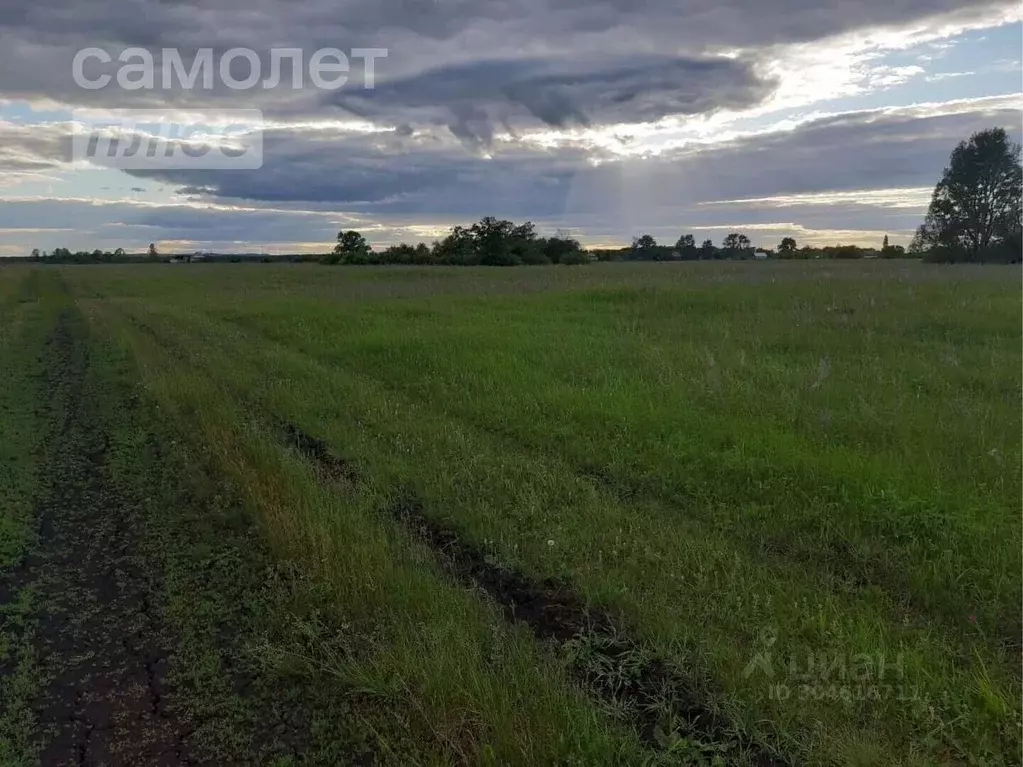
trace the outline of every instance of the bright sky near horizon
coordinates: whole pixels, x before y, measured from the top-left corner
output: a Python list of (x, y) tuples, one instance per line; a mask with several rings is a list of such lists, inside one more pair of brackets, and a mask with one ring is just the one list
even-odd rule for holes
[[(949, 0), (758, 0), (603, 0), (305, 0), (130, 0), (37, 0), (0, 10), (0, 255), (27, 255), (32, 248), (143, 250), (153, 241), (164, 251), (325, 251), (340, 228), (357, 228), (376, 246), (440, 238), (450, 227), (489, 215), (535, 222), (542, 233), (566, 230), (590, 245), (624, 244), (643, 232), (672, 243), (684, 232), (719, 242), (729, 231), (744, 231), (756, 244), (772, 247), (785, 235), (807, 244), (909, 242), (952, 147), (977, 130), (1000, 125), (1020, 140), (1023, 33), (1019, 3), (953, 2)], [(135, 108), (164, 109), (174, 122), (210, 127), (209, 109), (262, 109), (262, 165), (259, 169), (163, 167), (124, 170), (73, 156), (71, 136), (87, 116), (101, 121)], [(200, 49), (246, 47), (259, 56), (265, 81), (277, 48), (299, 49), (305, 65), (320, 48), (383, 48), (370, 90), (353, 54), (349, 82), (338, 90), (316, 87), (306, 71), (299, 89), (286, 76), (276, 88), (188, 88), (124, 90), (116, 82), (118, 52), (135, 45), (155, 54), (158, 84), (171, 48), (188, 64)], [(92, 46), (111, 53), (114, 78), (106, 88), (83, 89), (74, 76), (75, 53)]]

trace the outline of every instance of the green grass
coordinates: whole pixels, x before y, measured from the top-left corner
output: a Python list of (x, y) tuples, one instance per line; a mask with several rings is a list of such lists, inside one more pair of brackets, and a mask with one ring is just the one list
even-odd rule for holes
[[(327, 269), (315, 266), (98, 267), (60, 270), (94, 332), (124, 351), (161, 419), (206, 454), (210, 468), (233, 487), (273, 557), (301, 574), (299, 628), (260, 648), (264, 658), (313, 666), (351, 695), (351, 714), (383, 757), (397, 762), (602, 763), (711, 759), (712, 748), (696, 747), (641, 744), (625, 720), (576, 689), (568, 669), (581, 648), (552, 651), (502, 619), (495, 605), (446, 576), (432, 552), (380, 511), (399, 490), (415, 492), (430, 515), (491, 558), (536, 578), (563, 577), (590, 604), (611, 609), (631, 638), (666, 662), (707, 707), (721, 714), (741, 742), (755, 741), (787, 760), (841, 764), (1020, 763), (1021, 438), (1021, 328), (1018, 267), (934, 267), (908, 262), (594, 265), (583, 269)], [(280, 417), (327, 441), (363, 478), (347, 491), (325, 484), (302, 457), (281, 444), (272, 424)], [(22, 290), (0, 280), (0, 307)]]

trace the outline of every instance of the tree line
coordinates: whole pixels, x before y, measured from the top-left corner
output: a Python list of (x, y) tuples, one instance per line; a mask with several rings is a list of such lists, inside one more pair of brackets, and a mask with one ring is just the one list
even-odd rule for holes
[[(98, 249), (91, 251), (72, 251), (67, 248), (59, 247), (49, 252), (33, 249), (29, 257), (30, 261), (67, 264), (120, 263), (137, 262), (139, 258), (126, 252), (123, 248), (117, 248), (112, 251), (105, 251)], [(160, 260), (156, 245), (151, 243), (146, 254), (148, 260), (155, 262)]]
[(551, 264), (577, 264), (589, 262), (591, 258), (576, 239), (560, 233), (552, 237), (540, 237), (531, 221), (518, 225), (510, 221), (489, 216), (468, 227), (455, 226), (447, 236), (429, 246), (422, 243), (416, 245), (398, 244), (379, 251), (373, 250), (361, 233), (351, 230), (339, 232), (335, 248), (322, 259), (325, 264), (389, 264), (509, 266)]
[(546, 238), (537, 236), (532, 221), (517, 225), (511, 221), (487, 217), (469, 227), (456, 226), (444, 239), (431, 244), (399, 244), (377, 251), (372, 249), (362, 234), (354, 230), (341, 230), (334, 249), (319, 260), (328, 264), (371, 265), (405, 264), (422, 265), (507, 266), (553, 264), (583, 264), (595, 261), (658, 261), (733, 260), (765, 258), (798, 259), (838, 258), (842, 259), (907, 257), (904, 246), (890, 245), (886, 235), (880, 248), (843, 245), (819, 247), (801, 246), (791, 237), (783, 238), (776, 249), (753, 247), (748, 237), (740, 232), (727, 235), (719, 246), (707, 238), (698, 247), (694, 235), (685, 233), (672, 245), (659, 244), (653, 236), (645, 234), (635, 238), (630, 246), (620, 248), (584, 249), (576, 239), (563, 235)]

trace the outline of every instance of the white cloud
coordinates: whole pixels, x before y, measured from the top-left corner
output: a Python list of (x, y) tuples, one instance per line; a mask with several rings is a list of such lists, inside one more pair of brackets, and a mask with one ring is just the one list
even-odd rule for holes
[(927, 207), (932, 193), (932, 187), (909, 187), (907, 188), (851, 190), (848, 191), (796, 194), (726, 200), (709, 201), (699, 204), (703, 206), (750, 206), (780, 208), (800, 206), (812, 206), (855, 205), (886, 208), (896, 208), (919, 209)]

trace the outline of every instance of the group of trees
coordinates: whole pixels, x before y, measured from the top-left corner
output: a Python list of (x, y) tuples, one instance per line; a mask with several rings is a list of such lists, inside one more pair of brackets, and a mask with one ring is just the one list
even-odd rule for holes
[[(139, 259), (130, 255), (122, 248), (118, 248), (112, 251), (105, 251), (98, 249), (91, 251), (72, 251), (68, 248), (60, 247), (50, 252), (33, 249), (29, 257), (30, 261), (67, 264), (110, 263), (134, 261)], [(148, 260), (156, 261), (160, 258), (155, 244), (150, 243), (147, 253)]]
[(693, 234), (684, 234), (672, 245), (660, 245), (649, 233), (635, 238), (631, 247), (615, 250), (597, 251), (598, 260), (728, 260), (759, 258), (798, 259), (839, 258), (896, 258), (906, 256), (906, 250), (901, 246), (890, 246), (886, 235), (880, 249), (849, 245), (841, 245), (820, 247), (800, 246), (793, 237), (784, 237), (775, 249), (754, 246), (746, 235), (737, 232), (728, 234), (719, 247), (710, 239), (706, 239), (698, 246)]
[(323, 263), (338, 264), (485, 265), (508, 266), (527, 264), (579, 264), (594, 261), (629, 261), (712, 260), (762, 258), (798, 259), (836, 258), (840, 259), (905, 257), (907, 251), (901, 246), (889, 246), (887, 235), (880, 249), (855, 246), (800, 247), (792, 237), (783, 238), (776, 249), (754, 248), (749, 238), (741, 233), (729, 233), (718, 247), (710, 238), (697, 245), (693, 234), (683, 234), (674, 245), (661, 245), (648, 233), (635, 238), (631, 246), (626, 248), (584, 250), (577, 240), (562, 235), (546, 238), (537, 236), (531, 221), (517, 227), (513, 222), (488, 217), (469, 227), (455, 227), (448, 236), (430, 246), (422, 243), (416, 245), (400, 244), (375, 252), (361, 233), (351, 229), (339, 232), (334, 250), (320, 259)]
[(634, 239), (627, 258), (631, 260), (705, 260), (753, 258), (756, 252), (750, 240), (744, 233), (730, 233), (723, 240), (721, 246), (717, 247), (711, 239), (706, 239), (697, 247), (694, 234), (683, 234), (673, 246), (658, 245), (655, 239), (648, 233)]
[(52, 263), (112, 263), (127, 260), (127, 253), (121, 248), (111, 251), (105, 251), (97, 249), (92, 251), (77, 251), (73, 252), (67, 248), (60, 247), (50, 252), (41, 252), (37, 249), (33, 250), (30, 256), (31, 261), (42, 261)]
[(375, 252), (359, 232), (352, 230), (339, 231), (335, 248), (321, 260), (326, 264), (411, 264), (512, 266), (526, 264), (579, 264), (591, 260), (577, 240), (561, 234), (547, 238), (538, 236), (532, 221), (517, 225), (510, 221), (486, 217), (469, 227), (457, 226), (443, 239), (428, 246), (422, 243), (416, 245), (400, 244)]
[(631, 247), (615, 251), (603, 251), (607, 255), (624, 260), (707, 260), (752, 258), (755, 253), (748, 236), (738, 233), (730, 233), (723, 241), (721, 247), (717, 247), (711, 239), (705, 239), (698, 247), (693, 234), (683, 234), (674, 245), (660, 245), (652, 235), (644, 234), (633, 239)]

